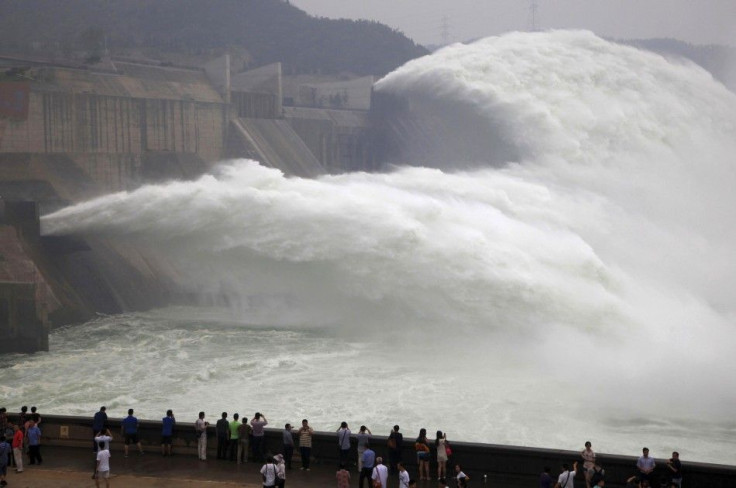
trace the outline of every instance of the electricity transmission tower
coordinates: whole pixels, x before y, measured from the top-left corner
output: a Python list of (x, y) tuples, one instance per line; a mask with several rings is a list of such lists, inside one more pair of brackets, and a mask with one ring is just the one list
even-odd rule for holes
[(535, 32), (539, 30), (538, 25), (538, 16), (539, 4), (538, 0), (530, 0), (529, 12), (530, 18), (530, 31)]
[(445, 14), (442, 19), (440, 37), (441, 35), (441, 41), (443, 46), (449, 45), (449, 37), (450, 39), (449, 30), (449, 22), (448, 18)]

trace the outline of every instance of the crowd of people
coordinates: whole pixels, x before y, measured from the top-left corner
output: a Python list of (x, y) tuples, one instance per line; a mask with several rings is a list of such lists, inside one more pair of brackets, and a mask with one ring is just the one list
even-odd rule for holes
[[(601, 462), (592, 448), (591, 442), (587, 440), (581, 453), (582, 469), (578, 470), (579, 461), (572, 462), (572, 467), (566, 463), (562, 464), (560, 473), (555, 484), (550, 467), (545, 467), (539, 479), (539, 488), (573, 488), (576, 475), (581, 472), (585, 480), (586, 488), (604, 487), (606, 483), (606, 474)], [(641, 456), (637, 458), (636, 472), (626, 479), (627, 488), (681, 488), (683, 476), (681, 462), (679, 458), (679, 453), (675, 451), (665, 465), (667, 469), (666, 474), (661, 476), (658, 480), (653, 479), (656, 465), (655, 459), (649, 455), (649, 448), (643, 447)]]
[[(337, 470), (336, 481), (338, 488), (349, 488), (351, 479), (350, 467), (354, 459), (357, 468), (359, 488), (386, 488), (390, 474), (397, 477), (400, 488), (416, 487), (417, 481), (408, 474), (403, 454), (412, 448), (415, 453), (419, 481), (436, 479), (443, 488), (451, 477), (457, 487), (466, 487), (470, 479), (456, 463), (449, 478), (446, 466), (454, 453), (445, 433), (438, 430), (433, 440), (428, 438), (426, 429), (422, 428), (412, 445), (407, 442), (398, 425), (393, 427), (381, 449), (376, 449), (372, 431), (363, 424), (355, 434), (346, 422), (342, 422), (336, 431)], [(314, 431), (305, 418), (298, 429), (286, 423), (281, 433), (280, 453), (273, 454), (265, 448), (265, 427), (270, 424), (263, 413), (256, 412), (251, 420), (234, 412), (230, 421), (227, 412), (222, 412), (214, 427), (217, 449), (216, 459), (239, 463), (262, 463), (260, 470), (264, 488), (285, 487), (287, 471), (292, 469), (292, 459), (297, 445), (299, 450), (300, 470), (309, 471), (312, 457), (312, 439)], [(41, 417), (36, 408), (23, 406), (15, 423), (9, 422), (6, 408), (0, 408), (0, 486), (6, 486), (7, 467), (14, 467), (17, 473), (24, 472), (24, 455), (30, 465), (41, 464)], [(590, 442), (586, 442), (578, 460), (561, 466), (560, 474), (554, 479), (548, 466), (539, 477), (539, 488), (573, 488), (576, 475), (581, 475), (587, 488), (605, 487), (606, 473)], [(666, 475), (654, 480), (656, 462), (645, 446), (636, 464), (636, 472), (625, 481), (630, 488), (681, 488), (683, 475), (679, 452), (673, 452), (666, 464)], [(93, 478), (99, 488), (101, 480), (110, 487), (110, 442), (114, 439), (108, 424), (106, 407), (102, 406), (92, 419), (93, 447), (95, 454)], [(139, 423), (132, 408), (121, 422), (124, 457), (129, 457), (131, 445), (143, 456), (144, 452), (138, 433)], [(176, 421), (172, 409), (161, 419), (161, 456), (171, 456)], [(204, 412), (200, 412), (194, 426), (199, 461), (207, 461), (208, 425)], [(430, 475), (430, 459), (436, 463), (436, 473)], [(387, 453), (386, 463), (376, 450)]]
[(31, 406), (30, 413), (27, 406), (22, 406), (16, 423), (9, 422), (6, 407), (0, 408), (0, 486), (6, 486), (7, 467), (15, 467), (15, 472), (21, 474), (24, 470), (24, 454), (28, 456), (29, 465), (42, 464), (43, 460), (41, 454), (41, 431), (40, 426), (42, 419), (35, 406)]
[[(265, 428), (269, 424), (267, 418), (261, 412), (256, 412), (250, 421), (234, 412), (230, 421), (228, 412), (222, 412), (214, 427), (217, 450), (216, 458), (240, 464), (251, 462), (262, 463), (260, 470), (264, 487), (284, 488), (288, 469), (292, 470), (292, 460), (297, 445), (299, 450), (300, 470), (309, 471), (312, 457), (312, 438), (314, 432), (307, 419), (303, 419), (298, 429), (288, 423), (284, 425), (281, 437), (280, 454), (266, 453)], [(358, 483), (361, 488), (367, 483), (369, 488), (386, 488), (390, 473), (398, 478), (400, 488), (416, 486), (417, 481), (410, 477), (402, 457), (405, 446), (404, 438), (398, 425), (394, 426), (389, 435), (385, 446), (388, 453), (388, 466), (374, 450), (371, 430), (363, 425), (355, 435), (350, 429), (347, 422), (342, 422), (336, 432), (337, 438), (338, 465), (336, 480), (338, 487), (348, 487), (351, 479), (350, 468), (353, 442), (356, 446)], [(437, 462), (436, 479), (444, 486), (447, 476), (446, 465), (452, 452), (445, 433), (438, 431), (433, 442), (427, 439), (426, 428), (421, 430), (413, 445), (419, 467), (419, 480), (430, 480), (429, 462), (430, 452), (434, 449)], [(109, 443), (112, 439), (112, 434), (107, 426), (106, 406), (102, 406), (93, 418), (94, 446), (97, 453), (94, 477), (98, 483), (101, 478), (109, 487)], [(140, 456), (144, 454), (138, 435), (138, 422), (133, 409), (128, 409), (128, 416), (121, 421), (121, 431), (124, 441), (124, 456), (128, 458), (130, 445), (137, 447)], [(199, 461), (207, 461), (209, 422), (204, 411), (199, 413), (194, 425)], [(171, 446), (176, 421), (172, 411), (168, 410), (161, 422), (161, 455), (172, 456)], [(459, 465), (455, 465), (453, 477), (459, 487), (465, 487), (470, 478), (462, 470)]]

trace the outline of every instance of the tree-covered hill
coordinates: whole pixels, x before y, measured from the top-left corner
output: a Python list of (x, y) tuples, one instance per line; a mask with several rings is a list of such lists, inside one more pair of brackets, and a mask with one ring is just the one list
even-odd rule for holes
[(714, 78), (722, 83), (733, 91), (736, 91), (736, 47), (721, 45), (695, 45), (671, 38), (654, 38), (656, 39), (624, 40), (617, 41), (643, 49), (649, 50), (668, 57), (688, 59), (710, 72)]
[(194, 56), (199, 54), (224, 52), (226, 48), (247, 50), (253, 67), (281, 61), (288, 72), (352, 73), (382, 75), (394, 69), (410, 59), (426, 54), (426, 50), (399, 32), (377, 22), (329, 19), (312, 17), (283, 0), (0, 0), (0, 53), (43, 53), (56, 56), (107, 48), (112, 55), (131, 52), (175, 53)]

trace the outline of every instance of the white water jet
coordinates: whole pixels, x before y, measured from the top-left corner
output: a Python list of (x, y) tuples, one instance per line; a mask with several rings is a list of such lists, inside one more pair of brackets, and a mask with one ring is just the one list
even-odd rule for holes
[[(320, 394), (339, 392), (340, 403), (317, 406), (323, 421), (340, 421), (340, 412), (350, 411), (356, 422), (390, 426), (399, 416), (413, 427), (449, 430), (466, 440), (579, 448), (588, 437), (607, 452), (636, 453), (644, 444), (664, 450), (677, 448), (692, 459), (733, 463), (730, 416), (736, 397), (733, 351), (736, 344), (734, 266), (736, 194), (736, 97), (693, 64), (674, 64), (657, 55), (610, 43), (585, 32), (557, 32), (497, 36), (468, 45), (455, 45), (407, 64), (378, 82), (375, 89), (407, 97), (415, 104), (453, 103), (480, 118), (521, 157), (500, 167), (457, 171), (453, 160), (441, 169), (406, 167), (384, 174), (355, 173), (309, 180), (288, 177), (249, 161), (230, 161), (200, 180), (151, 186), (75, 205), (43, 218), (45, 233), (102, 234), (164, 249), (200, 290), (237, 290), (247, 305), (238, 311), (238, 323), (267, 325), (295, 333), (322, 329), (331, 341), (307, 336), (313, 364), (322, 354), (343, 364), (346, 384), (335, 385), (328, 368), (316, 367), (308, 390), (302, 376), (283, 373), (301, 408), (316, 384)], [(224, 366), (213, 366), (211, 386), (235, 402)], [(385, 392), (386, 405), (366, 405), (361, 401), (372, 388)], [(395, 364), (376, 364), (375, 358), (398, 358)]]

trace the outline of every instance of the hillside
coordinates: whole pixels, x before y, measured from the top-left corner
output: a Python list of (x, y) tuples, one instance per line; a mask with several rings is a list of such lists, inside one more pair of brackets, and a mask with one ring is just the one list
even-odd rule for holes
[(688, 59), (710, 72), (714, 78), (722, 83), (733, 91), (736, 91), (736, 48), (722, 45), (695, 45), (678, 40), (669, 38), (659, 39), (627, 40), (617, 40), (619, 42), (655, 52), (667, 57)]
[(44, 57), (63, 57), (86, 56), (89, 60), (103, 53), (105, 48), (113, 55), (141, 53), (158, 60), (178, 59), (223, 53), (227, 48), (248, 52), (249, 67), (256, 67), (278, 61), (283, 62), (287, 73), (327, 73), (348, 72), (360, 75), (382, 75), (427, 51), (396, 30), (375, 22), (316, 18), (281, 0), (0, 0), (0, 52), (31, 54)]

